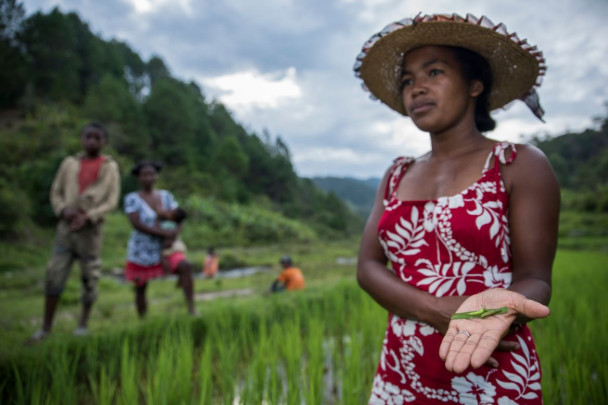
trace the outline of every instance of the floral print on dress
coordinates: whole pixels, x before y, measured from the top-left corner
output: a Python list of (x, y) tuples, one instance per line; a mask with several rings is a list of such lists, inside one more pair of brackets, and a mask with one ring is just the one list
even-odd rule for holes
[[(385, 209), (378, 225), (378, 239), (393, 270), (400, 279), (437, 297), (471, 295), (493, 287), (508, 288), (512, 280), (512, 265), (509, 234), (508, 207), (509, 198), (500, 173), (500, 165), (509, 165), (517, 155), (514, 144), (503, 142), (496, 145), (488, 158), (478, 181), (458, 194), (427, 201), (405, 201), (397, 199), (397, 187), (414, 158), (397, 158), (389, 174), (384, 200)], [(493, 356), (499, 363), (498, 370), (484, 366), (476, 370), (470, 369), (459, 375), (447, 371), (438, 354), (443, 335), (426, 323), (389, 314), (383, 345), (370, 399), (373, 404), (417, 403), (422, 404), (496, 404), (542, 404), (540, 364), (529, 328), (525, 326), (504, 338), (519, 343), (521, 349), (511, 352), (495, 352)]]

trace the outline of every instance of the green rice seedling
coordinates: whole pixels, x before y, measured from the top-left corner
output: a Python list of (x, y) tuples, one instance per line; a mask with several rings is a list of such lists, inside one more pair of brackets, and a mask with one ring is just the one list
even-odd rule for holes
[[(14, 346), (13, 353), (5, 349), (0, 366), (0, 403), (91, 403), (95, 401), (112, 401), (120, 405), (130, 403), (279, 404), (296, 402), (310, 404), (363, 403), (367, 400), (379, 358), (388, 313), (358, 287), (352, 275), (344, 272), (350, 279), (342, 281), (318, 282), (306, 275), (311, 282), (306, 291), (265, 297), (216, 301), (211, 305), (204, 305), (204, 318), (194, 320), (183, 317), (172, 318), (151, 311), (152, 317), (137, 323), (130, 322), (135, 315), (113, 320), (111, 328), (98, 313), (90, 337), (78, 340), (62, 335), (69, 332), (71, 324), (58, 322), (54, 335), (38, 346), (27, 350)], [(608, 296), (604, 291), (608, 281), (605, 265), (607, 254), (595, 251), (560, 251), (557, 256), (553, 281), (552, 315), (547, 318), (530, 323), (542, 364), (544, 401), (548, 404), (603, 404), (608, 396), (608, 346), (601, 344), (601, 336), (608, 334)], [(173, 285), (156, 290), (157, 294), (175, 294)], [(264, 249), (264, 254), (271, 258), (277, 249)], [(322, 260), (312, 255), (309, 262), (322, 265)], [(256, 279), (260, 289), (267, 284), (265, 279)], [(183, 311), (182, 297), (178, 297), (179, 310)], [(311, 255), (315, 249), (301, 249)], [(112, 317), (123, 314), (116, 310)], [(102, 393), (102, 386), (110, 387)]]
[(180, 328), (176, 333), (173, 341), (169, 343), (173, 352), (173, 371), (174, 369), (172, 395), (170, 395), (170, 403), (190, 403), (192, 395), (192, 376), (194, 359), (193, 358), (193, 347), (192, 334), (189, 328)]
[(306, 348), (306, 363), (304, 375), (306, 384), (304, 395), (306, 404), (318, 404), (322, 403), (323, 393), (323, 348), (324, 330), (322, 320), (313, 316), (309, 321), (307, 325)]
[(118, 405), (129, 405), (138, 403), (139, 397), (139, 388), (137, 382), (136, 367), (136, 361), (134, 357), (131, 353), (129, 341), (124, 338), (122, 349), (120, 372), (120, 391), (118, 395)]
[(218, 327), (218, 332), (213, 332), (213, 338), (218, 357), (218, 367), (215, 369), (218, 374), (220, 392), (222, 397), (221, 402), (225, 404), (231, 404), (233, 400), (236, 382), (236, 364), (238, 360), (238, 350), (237, 343), (234, 339), (235, 335), (231, 329), (227, 328), (228, 322), (222, 322), (222, 325)]
[(62, 342), (47, 349), (46, 355), (49, 359), (47, 367), (50, 382), (50, 386), (48, 390), (48, 396), (51, 403), (78, 403), (78, 398), (76, 374), (81, 356), (80, 346), (77, 346), (73, 353), (69, 353), (69, 348), (67, 343)]
[(282, 327), (276, 323), (273, 323), (269, 335), (269, 344), (266, 351), (267, 355), (267, 359), (268, 387), (266, 397), (265, 395), (267, 401), (272, 404), (276, 404), (280, 403), (282, 388), (280, 377), (281, 369), (280, 371), (278, 349), (279, 348), (282, 335)]
[(213, 348), (210, 339), (206, 338), (202, 347), (199, 365), (199, 385), (200, 389), (199, 402), (202, 405), (208, 404), (212, 402), (212, 375), (213, 371), (212, 364), (212, 358)]
[(189, 403), (191, 399), (192, 351), (192, 341), (190, 332), (181, 328), (171, 328), (162, 336), (156, 356), (151, 358), (147, 369), (148, 371), (146, 390), (146, 403), (159, 404)]
[[(39, 400), (40, 404), (42, 400), (42, 393), (48, 393), (48, 375), (46, 365), (43, 361), (38, 361), (39, 357), (25, 357), (26, 366), (18, 367), (15, 361), (11, 361), (11, 365), (13, 376), (13, 395), (17, 404), (29, 404)], [(37, 394), (41, 396), (36, 400)], [(10, 386), (3, 385), (7, 388)]]
[(303, 355), (299, 315), (296, 313), (293, 320), (286, 322), (281, 341), (281, 353), (284, 359), (286, 383), (286, 400), (287, 404), (300, 404), (302, 355)]
[(373, 379), (377, 367), (382, 344), (383, 336), (383, 332), (386, 327), (387, 317), (387, 312), (376, 304), (373, 300), (362, 293), (360, 297), (360, 302), (357, 307), (356, 316), (360, 334), (362, 340), (361, 345), (362, 345), (361, 364), (360, 368), (363, 374), (362, 380), (365, 384), (361, 384), (366, 395), (370, 393)]
[(90, 374), (89, 377), (89, 381), (94, 398), (97, 405), (109, 405), (113, 403), (114, 394), (116, 390), (116, 383), (112, 379), (108, 377), (104, 366), (102, 366), (99, 375), (99, 379), (98, 383)]
[(34, 386), (34, 387), (31, 394), (31, 400), (29, 403), (32, 405), (36, 405), (49, 404), (48, 400), (46, 401), (43, 400), (43, 388), (38, 384)]
[(258, 376), (256, 372), (256, 367), (259, 363), (259, 361), (254, 355), (248, 366), (241, 382), (240, 397), (238, 403), (245, 405), (250, 404), (261, 403), (263, 396), (263, 379), (262, 382), (261, 391), (257, 380)]
[(270, 348), (265, 317), (260, 318), (257, 340), (254, 345), (248, 369), (245, 375), (243, 394), (243, 404), (259, 404), (263, 402), (265, 390), (266, 376), (268, 372), (268, 359)]
[(167, 353), (159, 351), (156, 357), (151, 357), (148, 365), (146, 368), (148, 372), (145, 388), (145, 396), (144, 401), (151, 405), (168, 405), (168, 390), (171, 389), (167, 386), (170, 376), (169, 370), (165, 367), (168, 365), (167, 357)]
[[(16, 402), (20, 404), (26, 403), (26, 391), (24, 382), (22, 378), (20, 370), (13, 362), (12, 367), (14, 371), (14, 375), (13, 376), (16, 387), (15, 391), (16, 395)], [(33, 382), (34, 387), (38, 388), (39, 384)], [(3, 382), (3, 388), (7, 384)]]
[(548, 318), (532, 322), (530, 326), (535, 337), (543, 372), (543, 394), (546, 403), (557, 404), (603, 404), (608, 396), (605, 368), (608, 361), (608, 348), (602, 344), (598, 344), (597, 336), (602, 336), (608, 333), (608, 314), (605, 287), (608, 283), (608, 273), (605, 268), (606, 255), (598, 253), (567, 251), (558, 251), (554, 273), (553, 296), (550, 305), (552, 313)]
[(340, 403), (347, 404), (364, 403), (368, 393), (363, 391), (364, 385), (360, 383), (363, 381), (362, 356), (362, 339), (359, 333), (344, 337), (345, 343), (343, 347), (342, 366), (340, 369), (342, 387), (341, 394)]

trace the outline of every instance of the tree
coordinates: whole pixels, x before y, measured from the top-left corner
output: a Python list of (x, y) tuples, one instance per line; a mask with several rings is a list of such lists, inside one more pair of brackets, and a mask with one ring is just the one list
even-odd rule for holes
[(121, 57), (124, 69), (124, 77), (129, 86), (129, 91), (141, 102), (142, 92), (149, 84), (149, 79), (147, 75), (147, 67), (139, 55), (132, 50), (126, 43), (112, 39), (111, 45)]
[(164, 62), (161, 58), (157, 56), (153, 56), (149, 61), (146, 68), (149, 78), (151, 86), (154, 86), (158, 80), (163, 79), (170, 78), (171, 76), (169, 70), (166, 66)]
[(167, 164), (176, 166), (193, 164), (196, 158), (196, 149), (194, 145), (196, 122), (196, 102), (188, 91), (184, 91), (185, 86), (176, 79), (160, 79), (153, 84), (151, 93), (144, 105), (144, 110), (150, 133), (152, 154), (157, 158)]
[(24, 92), (27, 81), (27, 63), (21, 51), (18, 36), (21, 29), (25, 13), (23, 6), (14, 0), (0, 0), (0, 84), (0, 108), (14, 108)]
[(21, 28), (22, 23), (25, 16), (25, 10), (22, 4), (17, 2), (16, 0), (0, 0), (0, 40), (5, 41), (12, 46), (18, 46), (17, 35)]
[(150, 146), (150, 137), (144, 119), (141, 106), (129, 91), (126, 83), (110, 75), (106, 75), (99, 82), (91, 87), (86, 97), (83, 109), (85, 113), (91, 120), (100, 121), (106, 124), (110, 133), (110, 144), (118, 153), (132, 156), (136, 160), (142, 158), (148, 153)]
[(236, 179), (242, 179), (249, 167), (249, 158), (245, 153), (239, 141), (233, 135), (222, 139), (220, 142), (214, 157), (214, 165), (217, 169), (222, 168), (226, 170), (230, 175)]
[(80, 94), (79, 71), (81, 62), (76, 51), (76, 45), (77, 39), (73, 28), (69, 21), (56, 7), (47, 15), (38, 12), (28, 18), (23, 24), (22, 41), (26, 49), (30, 70), (29, 74), (37, 95), (50, 98), (54, 100), (61, 100), (78, 101)]

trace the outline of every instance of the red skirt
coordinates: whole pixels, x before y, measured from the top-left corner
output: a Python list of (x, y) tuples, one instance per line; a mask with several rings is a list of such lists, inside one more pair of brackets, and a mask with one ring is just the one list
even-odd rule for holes
[[(125, 269), (125, 279), (134, 282), (137, 287), (141, 286), (147, 283), (148, 280), (160, 277), (164, 275), (163, 267), (161, 262), (151, 266), (144, 266), (128, 261), (127, 261)], [(169, 266), (169, 270), (173, 273), (177, 272), (178, 265), (187, 258), (183, 252), (175, 252), (168, 256), (167, 259)]]

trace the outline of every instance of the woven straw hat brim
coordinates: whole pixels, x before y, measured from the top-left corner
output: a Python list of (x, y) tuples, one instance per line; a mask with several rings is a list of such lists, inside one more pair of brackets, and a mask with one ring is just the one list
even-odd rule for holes
[(428, 45), (453, 46), (465, 48), (477, 53), (486, 59), (490, 66), (493, 79), (492, 90), (489, 96), (489, 110), (494, 110), (526, 95), (535, 84), (539, 73), (539, 61), (516, 42), (508, 37), (483, 26), (450, 21), (429, 21), (402, 27), (379, 39), (368, 51), (360, 67), (360, 76), (369, 91), (376, 97), (395, 111), (407, 116), (402, 100), (402, 96), (399, 90), (403, 56), (411, 50)]

